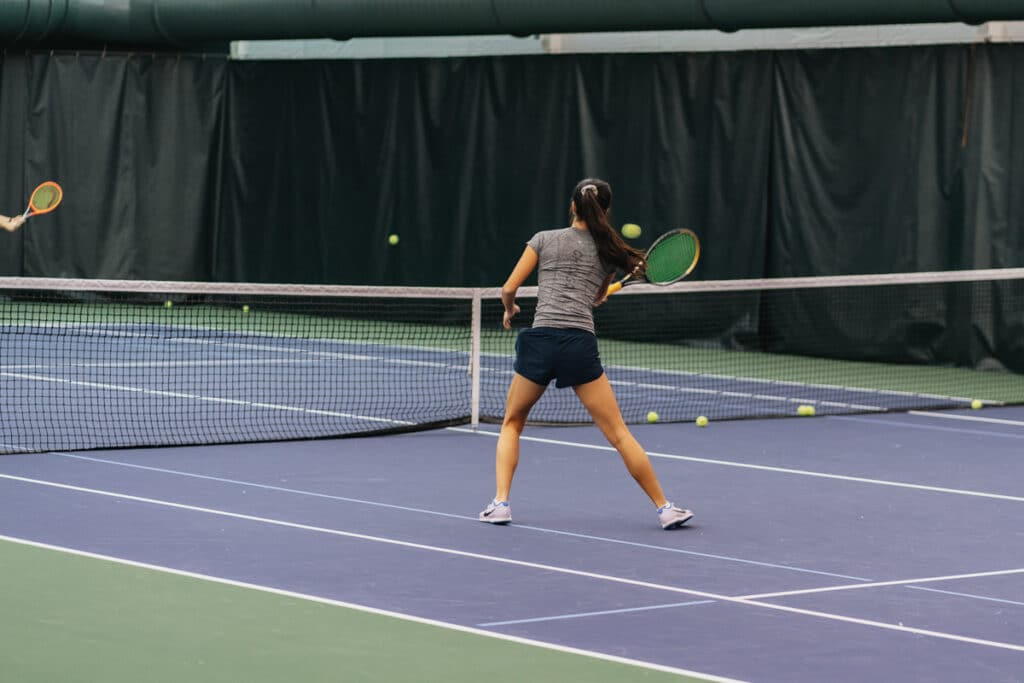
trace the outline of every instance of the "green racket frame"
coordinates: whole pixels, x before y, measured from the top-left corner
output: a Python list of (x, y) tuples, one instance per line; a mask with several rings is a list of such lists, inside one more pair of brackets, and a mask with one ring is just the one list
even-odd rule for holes
[(631, 273), (608, 287), (607, 295), (613, 294), (629, 283), (646, 282), (657, 285), (667, 285), (679, 281), (691, 273), (697, 265), (701, 251), (699, 239), (693, 231), (686, 229), (677, 229), (660, 236), (648, 249), (644, 258), (647, 265), (647, 273), (641, 276)]

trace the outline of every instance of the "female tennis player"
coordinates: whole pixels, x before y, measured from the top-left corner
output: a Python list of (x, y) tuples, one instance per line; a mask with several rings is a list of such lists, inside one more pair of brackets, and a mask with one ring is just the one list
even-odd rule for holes
[(23, 225), (26, 219), (23, 215), (19, 215), (11, 217), (0, 215), (0, 227), (10, 232), (13, 232)]
[(667, 501), (646, 453), (628, 429), (599, 358), (592, 308), (603, 302), (616, 269), (626, 272), (643, 272), (642, 253), (626, 245), (607, 220), (612, 198), (610, 184), (598, 179), (585, 179), (575, 186), (570, 204), (572, 223), (568, 228), (539, 232), (530, 239), (522, 255), (502, 289), (504, 328), (511, 329), (511, 319), (521, 311), (515, 302), (517, 290), (539, 265), (539, 294), (533, 327), (521, 330), (516, 341), (515, 371), (508, 391), (504, 417), (496, 451), (496, 495), (479, 516), (480, 521), (503, 525), (512, 521), (509, 496), (514, 473), (518, 463), (520, 437), (530, 411), (553, 378), (558, 388), (571, 387), (611, 445), (617, 449), (629, 472), (655, 505), (663, 529), (674, 529), (686, 523), (694, 514)]

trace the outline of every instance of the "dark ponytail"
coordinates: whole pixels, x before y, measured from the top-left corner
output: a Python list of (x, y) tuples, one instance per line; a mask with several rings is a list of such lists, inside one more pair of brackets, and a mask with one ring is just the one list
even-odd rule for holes
[(611, 225), (608, 218), (612, 197), (610, 185), (601, 179), (588, 178), (579, 182), (573, 191), (572, 200), (575, 206), (575, 217), (586, 224), (595, 243), (602, 262), (623, 272), (630, 273), (636, 270), (636, 274), (642, 275), (646, 268), (642, 252), (628, 245)]

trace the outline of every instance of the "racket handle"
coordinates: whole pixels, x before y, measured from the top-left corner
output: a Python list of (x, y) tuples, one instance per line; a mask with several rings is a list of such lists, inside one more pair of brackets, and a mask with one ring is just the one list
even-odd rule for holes
[(606, 295), (610, 296), (615, 293), (622, 289), (623, 285), (623, 281), (619, 281), (613, 283), (608, 286)]

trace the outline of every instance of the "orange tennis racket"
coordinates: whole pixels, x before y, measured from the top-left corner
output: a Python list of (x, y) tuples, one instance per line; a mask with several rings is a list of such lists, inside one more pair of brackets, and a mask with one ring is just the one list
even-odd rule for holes
[(61, 202), (63, 195), (62, 187), (57, 183), (53, 181), (46, 181), (38, 186), (31, 194), (28, 206), (23, 215), (26, 219), (30, 217), (51, 212), (56, 209)]

